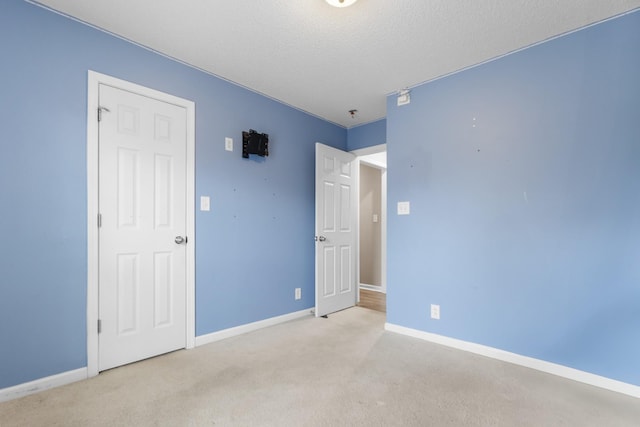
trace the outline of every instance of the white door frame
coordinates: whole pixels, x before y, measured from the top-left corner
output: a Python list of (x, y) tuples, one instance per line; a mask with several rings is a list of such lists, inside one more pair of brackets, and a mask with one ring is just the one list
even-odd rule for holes
[[(360, 149), (353, 150), (350, 152), (356, 156), (356, 167), (359, 178), (359, 171), (361, 162), (369, 166), (377, 168), (381, 170), (383, 175), (381, 191), (381, 204), (384, 208), (381, 212), (380, 218), (381, 226), (381, 289), (385, 294), (387, 291), (387, 199), (386, 176), (386, 165), (384, 168), (380, 165), (363, 161), (361, 157), (388, 151), (386, 143)], [(360, 286), (360, 240), (359, 236), (360, 228), (360, 205), (359, 201), (360, 187), (360, 181), (358, 177), (357, 184), (358, 199), (356, 219), (357, 223), (358, 236), (356, 244), (357, 249), (356, 266), (356, 282), (359, 291)], [(359, 301), (359, 292), (358, 293), (358, 303)]]
[(97, 330), (99, 307), (98, 208), (98, 165), (99, 160), (98, 142), (99, 130), (97, 121), (99, 93), (99, 84), (105, 84), (186, 108), (187, 115), (186, 198), (186, 228), (188, 239), (186, 250), (186, 349), (195, 347), (195, 180), (195, 103), (181, 98), (89, 70), (88, 75), (87, 122), (87, 275), (87, 376), (92, 377), (98, 374), (99, 343)]

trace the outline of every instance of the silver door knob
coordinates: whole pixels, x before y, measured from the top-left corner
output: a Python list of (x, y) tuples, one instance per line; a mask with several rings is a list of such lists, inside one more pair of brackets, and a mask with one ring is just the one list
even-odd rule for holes
[(324, 236), (319, 236), (318, 240), (321, 242), (322, 242), (326, 241), (326, 237)]
[(175, 239), (175, 243), (178, 244), (182, 244), (187, 242), (187, 241), (186, 237), (178, 236), (176, 236)]

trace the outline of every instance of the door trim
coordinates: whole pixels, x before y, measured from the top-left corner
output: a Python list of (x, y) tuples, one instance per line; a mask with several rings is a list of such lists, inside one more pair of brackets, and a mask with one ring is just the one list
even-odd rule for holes
[(186, 249), (186, 348), (191, 350), (195, 345), (195, 176), (195, 103), (191, 101), (89, 70), (88, 75), (87, 106), (87, 376), (92, 377), (98, 375), (99, 342), (97, 328), (99, 309), (99, 287), (98, 228), (97, 224), (98, 212), (98, 160), (98, 124), (97, 117), (99, 93), (99, 85), (104, 84), (186, 108), (187, 117), (186, 190), (186, 229), (189, 240)]
[[(381, 229), (381, 287), (380, 291), (387, 293), (387, 195), (387, 168), (375, 163), (370, 163), (362, 160), (363, 157), (373, 154), (381, 153), (387, 151), (387, 143), (377, 145), (351, 151), (352, 154), (356, 155), (357, 167), (359, 173), (360, 164), (363, 163), (369, 166), (382, 170), (381, 195), (381, 204), (383, 208), (380, 215)], [(356, 264), (358, 295), (358, 301), (359, 303), (360, 276), (360, 240), (358, 233), (357, 246), (357, 259)], [(359, 234), (360, 228), (360, 205), (358, 196), (357, 213), (357, 228)], [(357, 189), (359, 197), (360, 191), (360, 179), (357, 180), (358, 185)]]

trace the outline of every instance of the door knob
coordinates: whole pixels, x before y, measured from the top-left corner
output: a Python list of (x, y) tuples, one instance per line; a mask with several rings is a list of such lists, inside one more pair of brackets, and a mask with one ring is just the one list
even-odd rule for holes
[(319, 236), (318, 240), (321, 242), (322, 242), (326, 241), (326, 237), (324, 236)]
[(175, 243), (178, 244), (182, 244), (187, 242), (187, 238), (185, 237), (180, 236), (176, 236), (175, 239)]

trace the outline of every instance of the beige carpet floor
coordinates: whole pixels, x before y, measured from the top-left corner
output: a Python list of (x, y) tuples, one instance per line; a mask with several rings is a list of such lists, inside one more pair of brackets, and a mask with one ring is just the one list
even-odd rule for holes
[(384, 331), (385, 313), (357, 307), (331, 315), (328, 319), (308, 317), (186, 351), (180, 351), (104, 372), (95, 378), (0, 404), (0, 426), (336, 426), (603, 426), (640, 426), (640, 400), (528, 369)]

